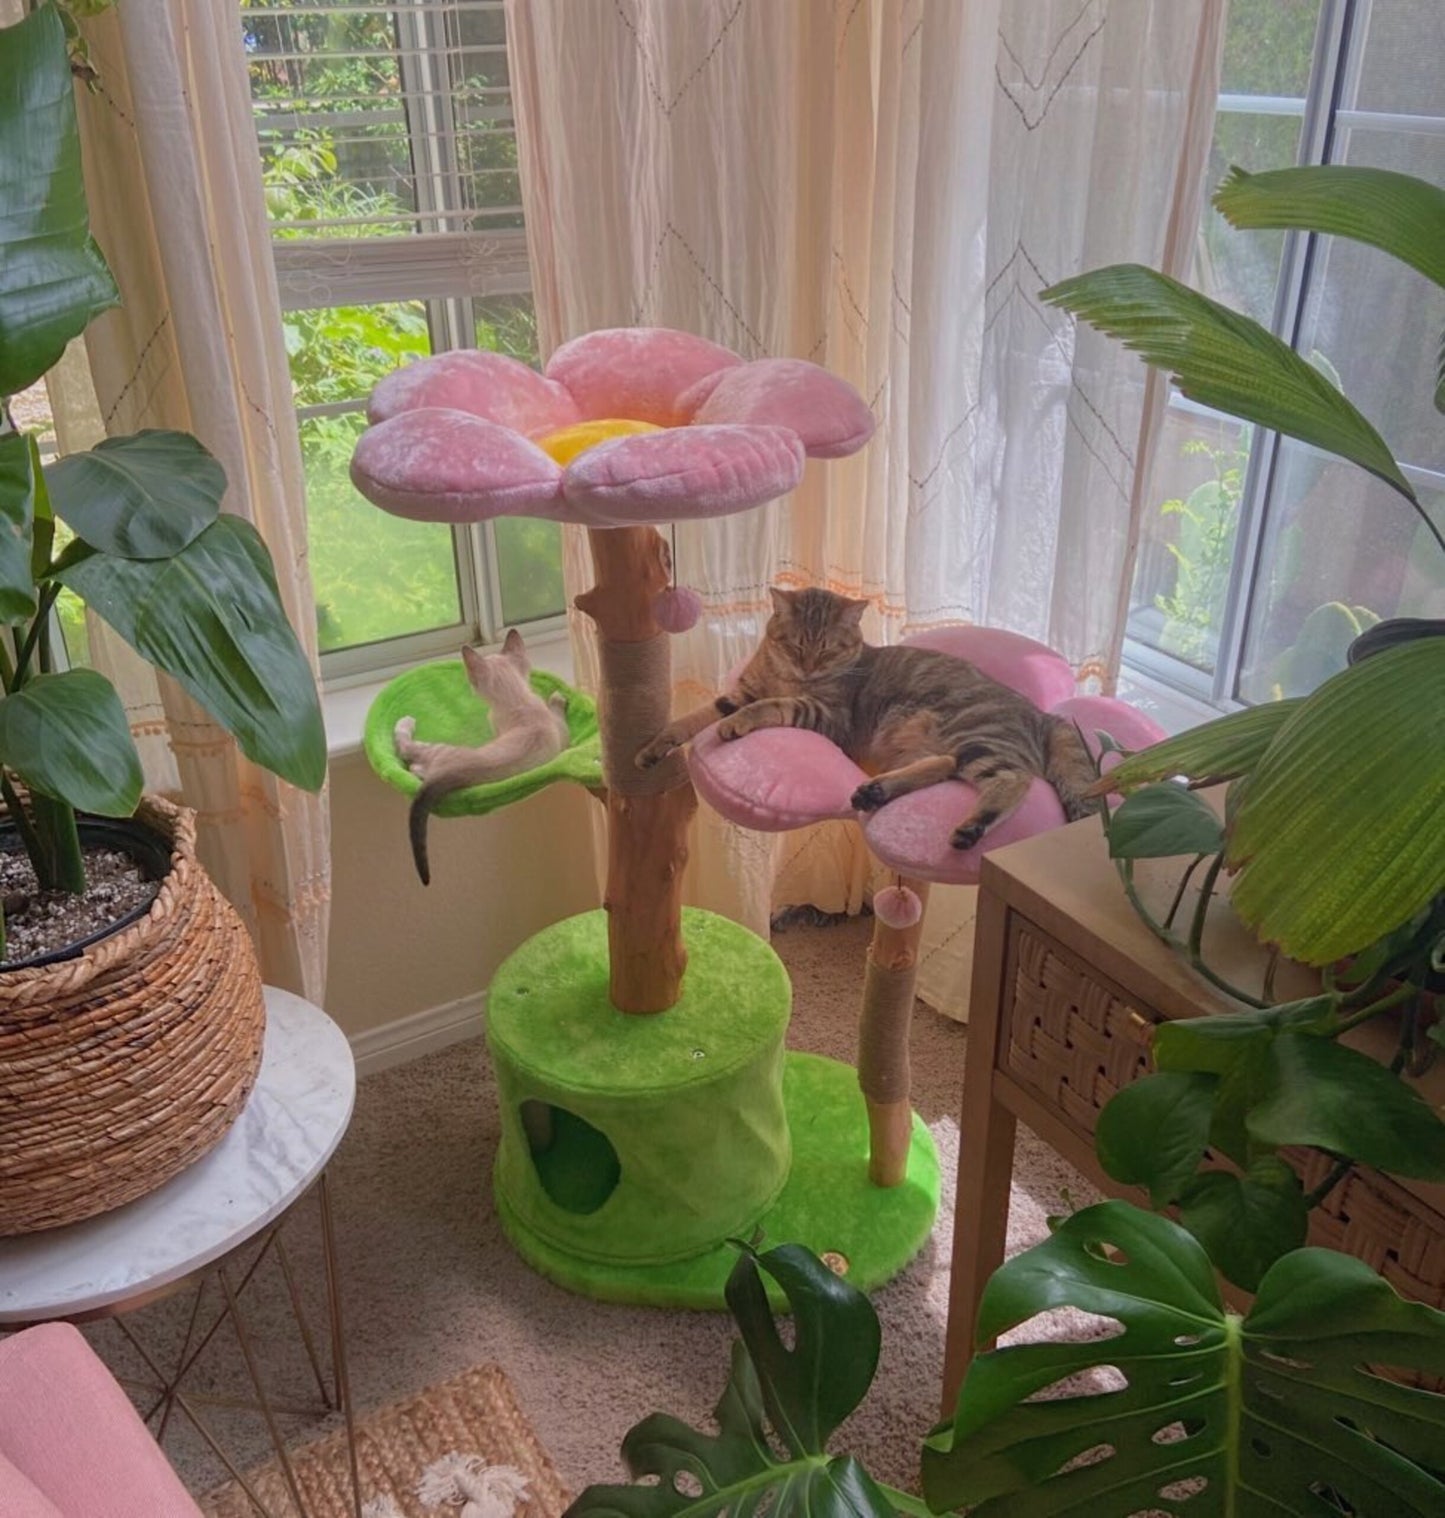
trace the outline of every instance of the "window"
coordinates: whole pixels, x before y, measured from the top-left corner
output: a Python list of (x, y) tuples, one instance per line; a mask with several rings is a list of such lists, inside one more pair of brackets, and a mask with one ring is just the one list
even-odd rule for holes
[[(1167, 681), (1219, 707), (1305, 693), (1343, 666), (1348, 643), (1360, 628), (1386, 616), (1445, 616), (1445, 582), (1435, 545), (1405, 501), (1357, 469), (1296, 441), (1265, 436), (1173, 394), (1155, 472), (1156, 504), (1145, 517), (1131, 605), (1125, 659), (1134, 669)], [(1232, 0), (1208, 184), (1210, 192), (1233, 163), (1255, 171), (1293, 163), (1334, 162), (1392, 168), (1445, 185), (1445, 8), (1436, 0)], [(1212, 296), (1261, 320), (1336, 379), (1379, 428), (1436, 521), (1445, 518), (1445, 431), (1431, 403), (1435, 334), (1445, 325), (1445, 301), (1423, 280), (1378, 251), (1341, 240), (1233, 231), (1206, 205), (1192, 281)]]
[(507, 65), (503, 0), (404, 0), (384, 7), (344, 0), (241, 0), (240, 10), (307, 485), (310, 557), (324, 673), (345, 675), (448, 649), (469, 638), (495, 639), (506, 625), (557, 618), (564, 609), (557, 525), (510, 519), (472, 529), (394, 519), (370, 505), (349, 484), (348, 465), (374, 382), (409, 358), (459, 347), (486, 347), (535, 363), (537, 356)]

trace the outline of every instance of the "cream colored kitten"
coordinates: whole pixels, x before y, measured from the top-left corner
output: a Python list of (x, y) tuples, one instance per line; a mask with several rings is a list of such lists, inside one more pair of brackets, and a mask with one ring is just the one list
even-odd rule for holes
[(508, 632), (500, 653), (486, 655), (466, 646), (461, 651), (471, 685), (488, 706), (495, 737), (479, 747), (420, 742), (414, 739), (415, 719), (409, 716), (397, 721), (393, 737), (399, 758), (424, 782), (410, 809), (410, 835), (415, 864), (423, 885), (430, 881), (426, 834), (429, 814), (444, 797), (457, 790), (510, 777), (549, 761), (571, 742), (565, 716), (566, 699), (559, 691), (546, 701), (532, 690), (529, 679), (530, 667), (521, 635), (514, 629)]

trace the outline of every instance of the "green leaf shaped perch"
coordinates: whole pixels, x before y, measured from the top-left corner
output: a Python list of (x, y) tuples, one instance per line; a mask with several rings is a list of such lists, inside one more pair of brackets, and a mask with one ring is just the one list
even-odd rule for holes
[[(366, 722), (362, 746), (376, 776), (411, 798), (420, 790), (422, 781), (404, 765), (396, 751), (394, 729), (399, 720), (410, 715), (416, 719), (415, 736), (419, 741), (478, 747), (495, 737), (486, 704), (472, 688), (459, 658), (432, 662), (406, 672), (389, 682), (371, 703)], [(456, 791), (437, 803), (437, 816), (484, 815), (520, 801), (557, 781), (571, 781), (595, 791), (603, 786), (598, 716), (593, 700), (551, 673), (535, 670), (530, 675), (532, 687), (544, 700), (559, 692), (565, 697), (569, 745), (551, 760), (514, 776)]]

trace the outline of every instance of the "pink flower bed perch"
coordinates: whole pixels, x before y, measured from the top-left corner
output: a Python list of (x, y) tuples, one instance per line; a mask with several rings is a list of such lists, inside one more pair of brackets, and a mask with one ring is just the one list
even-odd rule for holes
[[(688, 761), (696, 791), (728, 820), (762, 831), (782, 831), (833, 819), (857, 819), (872, 853), (900, 876), (900, 883), (875, 895), (876, 926), (869, 953), (860, 1031), (859, 1079), (869, 1106), (872, 1178), (880, 1185), (894, 1185), (903, 1177), (911, 1117), (907, 1049), (924, 905), (930, 884), (976, 883), (984, 853), (1066, 822), (1062, 807), (1051, 786), (1036, 778), (1022, 806), (970, 850), (957, 850), (949, 843), (955, 828), (973, 812), (977, 793), (965, 782), (949, 780), (899, 798), (870, 814), (854, 812), (850, 799), (868, 775), (828, 739), (807, 730), (764, 728), (731, 742), (720, 741), (715, 725), (694, 739)], [(1157, 724), (1128, 704), (1112, 698), (1075, 694), (1075, 680), (1067, 660), (1035, 641), (1002, 629), (956, 627), (927, 632), (907, 641), (967, 660), (1048, 711), (1076, 722), (1097, 756), (1101, 731), (1125, 749), (1142, 748), (1166, 736)]]

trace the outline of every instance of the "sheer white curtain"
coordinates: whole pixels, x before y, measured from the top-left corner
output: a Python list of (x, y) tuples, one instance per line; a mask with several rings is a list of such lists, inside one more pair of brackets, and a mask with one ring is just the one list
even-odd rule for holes
[[(315, 620), (306, 555), (304, 479), (295, 427), (237, 8), (233, 0), (131, 0), (83, 25), (99, 84), (77, 92), (92, 229), (117, 279), (123, 305), (97, 319), (48, 380), (62, 452), (151, 426), (193, 431), (222, 462), (229, 481), (223, 507), (253, 522), (270, 548), (287, 614), (315, 659)], [(161, 677), (91, 617), (91, 660), (113, 679), (125, 702), (152, 787), (174, 791), (196, 811), (202, 861), (252, 930), (266, 979), (320, 1000), (324, 994), (330, 890), (327, 797), (303, 794), (245, 760), (225, 732), (171, 680)]]
[[(1163, 400), (1136, 360), (1038, 301), (1045, 285), (1101, 262), (1133, 260), (1184, 269), (1212, 116), (1224, 0), (766, 0), (507, 0), (524, 192), (543, 350), (596, 326), (660, 323), (699, 332), (744, 354), (808, 357), (853, 382), (880, 419), (874, 442), (854, 460), (813, 464), (795, 495), (755, 514), (677, 528), (678, 578), (703, 594), (705, 616), (674, 648), (679, 703), (697, 701), (757, 641), (771, 582), (826, 584), (873, 601), (867, 632), (876, 641), (947, 622), (1013, 627), (1062, 651), (1086, 684), (1109, 689), (1117, 668), (1152, 416)], [(855, 910), (867, 885), (870, 863), (853, 827), (838, 823), (773, 841), (702, 818), (692, 866), (692, 896), (764, 929), (770, 907), (799, 902)], [(958, 938), (957, 892), (937, 892), (930, 913), (933, 942)], [(585, 538), (568, 535), (570, 586), (587, 581)], [(937, 996), (953, 977), (946, 953), (924, 975)], [(588, 623), (573, 620), (583, 676), (592, 668)]]

